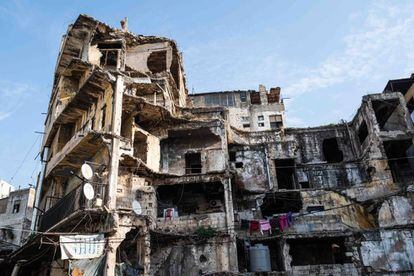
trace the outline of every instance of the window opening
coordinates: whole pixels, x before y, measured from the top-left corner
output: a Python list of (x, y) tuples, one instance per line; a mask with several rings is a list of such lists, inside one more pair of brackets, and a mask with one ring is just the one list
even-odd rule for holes
[(337, 138), (333, 137), (335, 138), (324, 139), (322, 143), (323, 153), (325, 160), (329, 163), (335, 163), (343, 161), (343, 154), (338, 145)]
[(186, 174), (197, 174), (201, 173), (202, 164), (201, 163), (201, 154), (199, 153), (186, 153), (185, 156), (186, 170), (185, 168)]
[(277, 159), (275, 160), (276, 172), (277, 180), (279, 189), (295, 189), (295, 163), (294, 159)]

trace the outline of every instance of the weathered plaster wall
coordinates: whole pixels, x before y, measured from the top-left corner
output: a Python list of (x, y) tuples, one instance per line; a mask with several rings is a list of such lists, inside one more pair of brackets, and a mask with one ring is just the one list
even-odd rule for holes
[(380, 235), (379, 239), (372, 240), (371, 236), (366, 236), (366, 241), (361, 242), (361, 250), (364, 266), (372, 268), (370, 269), (377, 272), (390, 271), (412, 271), (414, 268), (414, 230), (381, 230), (379, 234)]
[(147, 62), (148, 58), (152, 52), (159, 51), (167, 51), (167, 68), (170, 68), (172, 59), (172, 51), (171, 47), (168, 42), (162, 42), (158, 43), (148, 44), (134, 46), (132, 47), (128, 47), (126, 51), (126, 66), (130, 67), (138, 71), (151, 73), (148, 67)]
[(231, 163), (232, 168), (236, 171), (235, 183), (238, 188), (243, 189), (249, 191), (261, 191), (263, 192), (269, 189), (268, 176), (266, 166), (266, 157), (264, 147), (256, 146), (245, 146), (241, 147), (235, 147), (231, 150), (235, 153), (235, 161)]
[(227, 271), (233, 271), (237, 270), (237, 262), (233, 262), (236, 255), (234, 242), (228, 239), (218, 238), (214, 238), (205, 242), (201, 242), (193, 244), (189, 244), (181, 243), (166, 247), (162, 247), (152, 252), (151, 259), (151, 268), (150, 275), (166, 276), (173, 275), (191, 276), (209, 273)]
[(225, 150), (222, 146), (222, 137), (216, 135), (212, 133), (203, 137), (195, 137), (189, 136), (163, 140), (161, 142), (161, 156), (162, 160), (161, 162), (162, 172), (173, 174), (184, 175), (186, 166), (185, 159), (185, 154), (191, 152), (199, 152), (201, 155), (201, 159), (202, 167), (201, 172), (204, 173), (215, 171), (222, 171), (226, 167)]

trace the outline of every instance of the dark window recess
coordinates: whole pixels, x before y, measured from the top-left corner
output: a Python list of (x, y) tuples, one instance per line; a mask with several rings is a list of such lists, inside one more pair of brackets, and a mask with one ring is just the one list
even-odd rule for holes
[(288, 239), (287, 242), (290, 247), (289, 253), (292, 258), (291, 266), (296, 266), (309, 265), (332, 264), (342, 264), (350, 262), (349, 258), (347, 258), (345, 254), (346, 250), (344, 244), (344, 238), (317, 238), (313, 239)]
[(258, 92), (251, 92), (250, 94), (250, 98), (251, 104), (261, 104), (260, 93)]
[(243, 168), (243, 162), (236, 162), (235, 165), (236, 168)]
[(265, 124), (261, 122), (259, 123), (258, 124), (259, 127), (264, 127), (265, 125)]
[(100, 65), (103, 66), (107, 66), (116, 67), (118, 62), (118, 51), (116, 50), (102, 50), (102, 55), (100, 61)]
[(157, 189), (157, 213), (158, 217), (162, 217), (166, 208), (174, 208), (178, 212), (178, 216), (182, 216), (192, 214), (201, 214), (219, 212), (224, 212), (224, 186), (219, 182), (211, 182), (209, 183), (197, 183), (173, 185), (169, 185), (159, 186)]
[(411, 140), (403, 140), (385, 141), (383, 144), (388, 161), (389, 166), (391, 171), (394, 182), (399, 182), (403, 183), (412, 181), (414, 177), (414, 146)]
[(367, 125), (365, 121), (363, 121), (360, 126), (358, 130), (358, 138), (360, 142), (361, 146), (363, 144), (366, 139), (368, 135), (368, 130)]
[(306, 210), (306, 211), (310, 213), (315, 212), (321, 212), (325, 210), (324, 206), (320, 205), (317, 205), (313, 206), (308, 206)]
[(106, 105), (104, 105), (101, 110), (101, 128), (102, 130), (105, 126), (106, 122)]
[(13, 204), (13, 208), (12, 213), (14, 214), (19, 213), (21, 201), (19, 200), (15, 200)]
[(303, 205), (301, 199), (300, 192), (279, 192), (275, 193), (267, 194), (263, 200), (263, 203), (260, 208), (263, 216), (270, 217), (276, 214), (286, 213), (291, 212), (297, 212), (301, 211)]
[(197, 174), (201, 173), (201, 167), (202, 169), (201, 160), (201, 154), (199, 153), (186, 153), (185, 156), (186, 169), (185, 167), (186, 174)]
[(283, 125), (282, 116), (280, 115), (270, 115), (269, 118), (270, 125), (271, 129), (278, 129), (282, 127)]
[(243, 92), (240, 92), (240, 101), (242, 102), (246, 102), (247, 100), (247, 93), (245, 91), (241, 91)]
[(120, 43), (102, 43), (98, 44), (99, 51), (100, 50), (102, 55), (100, 59), (100, 65), (102, 66), (117, 67), (118, 63), (119, 55), (120, 51), (122, 48), (122, 44)]
[(95, 117), (94, 115), (91, 119), (91, 130), (94, 130), (95, 128)]
[(263, 115), (259, 115), (261, 116), (258, 116), (258, 121), (263, 121), (264, 120), (264, 116)]
[(295, 163), (294, 159), (277, 159), (275, 160), (276, 172), (278, 187), (278, 189), (295, 189), (296, 187), (295, 182)]
[(139, 125), (140, 121), (141, 121), (139, 117), (139, 115), (138, 115), (134, 117), (134, 123), (137, 125)]
[(302, 181), (304, 182), (299, 182), (300, 186), (302, 189), (306, 189), (310, 188), (310, 186), (309, 181)]
[(229, 153), (229, 161), (232, 162), (236, 161), (236, 153), (237, 152), (231, 151)]
[(150, 54), (147, 60), (147, 66), (149, 70), (153, 73), (159, 73), (167, 70), (167, 61), (166, 59), (167, 53), (166, 51), (155, 51)]
[(243, 124), (243, 128), (250, 128), (250, 124)]
[(333, 137), (335, 138), (324, 139), (322, 144), (324, 159), (329, 163), (335, 163), (343, 161), (343, 154), (338, 145), (337, 138)]

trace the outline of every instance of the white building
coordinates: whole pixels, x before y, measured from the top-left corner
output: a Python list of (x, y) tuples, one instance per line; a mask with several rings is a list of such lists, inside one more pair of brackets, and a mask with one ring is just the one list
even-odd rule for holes
[(30, 228), (33, 211), (34, 200), (35, 196), (35, 190), (32, 188), (27, 188), (10, 192), (9, 196), (4, 198), (0, 199), (0, 255), (6, 254), (14, 250), (23, 244), (30, 232)]
[(10, 193), (11, 192), (15, 190), (14, 186), (13, 186), (5, 181), (1, 179), (0, 180), (0, 199), (3, 198), (8, 197)]

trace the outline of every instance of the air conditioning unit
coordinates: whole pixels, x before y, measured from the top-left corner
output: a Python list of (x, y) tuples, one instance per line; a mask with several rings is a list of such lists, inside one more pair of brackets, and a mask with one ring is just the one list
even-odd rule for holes
[(222, 202), (219, 200), (211, 200), (209, 201), (209, 205), (211, 208), (215, 208), (222, 207)]

